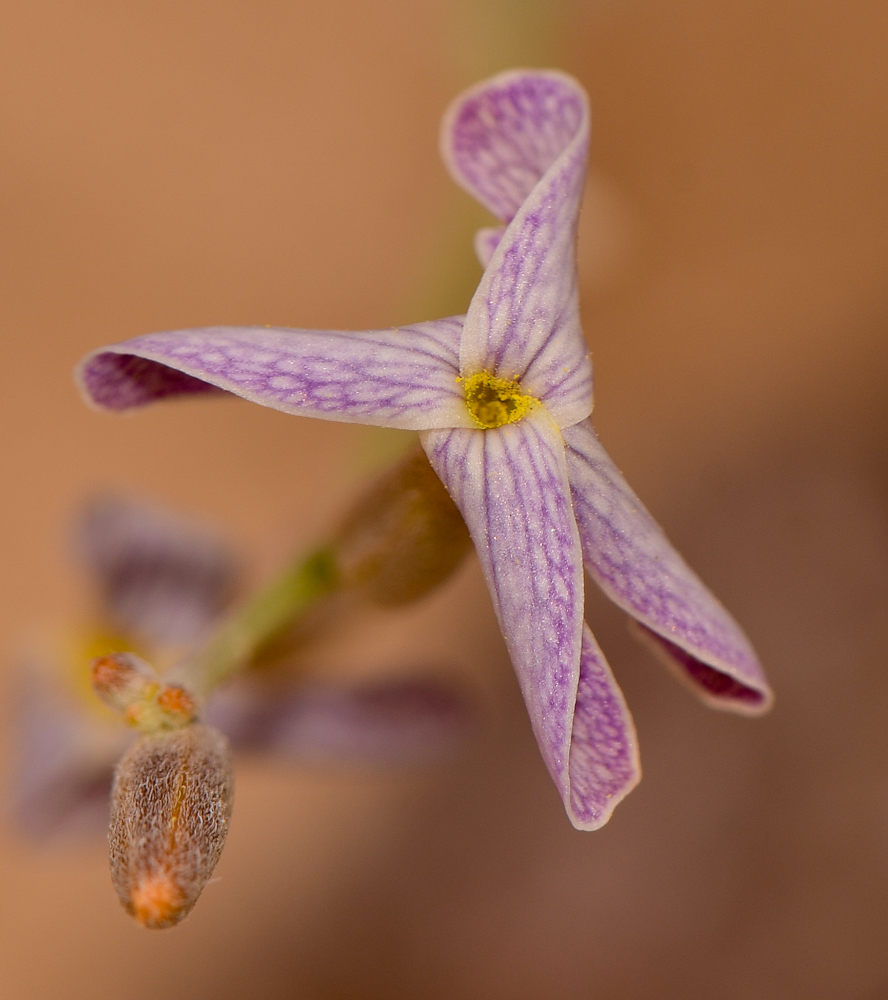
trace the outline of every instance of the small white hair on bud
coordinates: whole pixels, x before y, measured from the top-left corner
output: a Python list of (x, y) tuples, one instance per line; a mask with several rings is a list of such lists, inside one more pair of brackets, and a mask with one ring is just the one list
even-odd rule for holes
[(112, 882), (125, 909), (143, 926), (154, 929), (174, 926), (190, 912), (217, 864), (227, 835), (233, 800), (233, 774), (227, 739), (215, 729), (196, 722), (181, 729), (147, 734), (137, 740), (117, 765), (112, 793), (109, 845)]

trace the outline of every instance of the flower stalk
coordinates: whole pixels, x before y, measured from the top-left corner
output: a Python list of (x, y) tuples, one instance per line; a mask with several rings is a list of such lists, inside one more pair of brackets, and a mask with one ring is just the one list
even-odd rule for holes
[(252, 663), (270, 646), (326, 598), (335, 593), (342, 584), (331, 549), (324, 546), (285, 570), (228, 615), (199, 650), (172, 671), (171, 675), (204, 698), (225, 682)]
[(470, 539), (461, 515), (419, 447), (406, 455), (362, 496), (331, 535), (331, 539), (288, 568), (230, 613), (202, 647), (172, 670), (169, 677), (203, 698), (239, 672), (256, 667), (266, 667), (287, 657), (343, 618), (368, 606), (396, 607), (417, 600), (445, 581), (471, 549)]

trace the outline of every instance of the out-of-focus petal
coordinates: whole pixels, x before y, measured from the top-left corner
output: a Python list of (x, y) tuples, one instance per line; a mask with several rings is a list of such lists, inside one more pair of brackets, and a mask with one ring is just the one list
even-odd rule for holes
[(598, 829), (607, 822), (616, 806), (640, 782), (641, 774), (636, 735), (632, 719), (622, 694), (598, 645), (588, 627), (584, 625), (580, 671), (569, 764), (570, 790), (568, 813), (575, 827), (586, 830)]
[(355, 687), (315, 685), (290, 694), (249, 681), (236, 682), (215, 695), (207, 710), (207, 720), (225, 732), (235, 750), (296, 759), (338, 763), (405, 764), (426, 763), (454, 750), (470, 731), (472, 711), (466, 696), (449, 684), (426, 677), (367, 682)]
[(715, 707), (747, 714), (759, 714), (770, 707), (772, 695), (753, 649), (739, 626), (682, 559), (626, 482), (598, 440), (588, 420), (563, 432), (573, 499), (587, 570), (609, 598), (634, 618), (650, 635), (652, 645), (683, 678), (690, 681), (702, 699)]
[(88, 399), (97, 406), (118, 411), (147, 404), (164, 397), (220, 389), (283, 412), (332, 420), (416, 430), (440, 427), (472, 425), (458, 381), (458, 344), (464, 320), (461, 316), (385, 330), (353, 332), (265, 328), (214, 327), (146, 335), (100, 349), (83, 360), (77, 375)]
[(148, 504), (109, 495), (89, 503), (82, 516), (78, 540), (81, 556), (100, 581), (105, 613), (116, 628), (154, 644), (177, 644), (194, 640), (220, 614), (232, 596), (238, 567), (229, 547), (199, 523), (160, 510)]
[(105, 722), (85, 710), (49, 679), (50, 668), (33, 663), (14, 692), (13, 732), (15, 740), (9, 792), (13, 817), (25, 835), (43, 840), (61, 840), (104, 835), (107, 831), (109, 815), (109, 797), (115, 764), (132, 740), (134, 735), (115, 721)]
[[(460, 346), (460, 368), (463, 376), (486, 370), (501, 378), (520, 381), (523, 391), (543, 401), (559, 426), (568, 426), (588, 416), (592, 407), (591, 363), (580, 325), (576, 273), (576, 226), (584, 179), (589, 136), (589, 118), (585, 94), (574, 80), (557, 73), (517, 72), (502, 75), (469, 92), (451, 110), (445, 133), (450, 135), (450, 161), (459, 180), (504, 219), (516, 212), (498, 243), (470, 305)], [(486, 254), (493, 238), (482, 237), (479, 253)]]
[(579, 672), (583, 605), (583, 584), (580, 543), (571, 503), (563, 445), (558, 429), (543, 407), (537, 408), (519, 422), (488, 431), (433, 431), (420, 436), (431, 462), (463, 513), (475, 544), (543, 758), (566, 804), (569, 800), (568, 761)]

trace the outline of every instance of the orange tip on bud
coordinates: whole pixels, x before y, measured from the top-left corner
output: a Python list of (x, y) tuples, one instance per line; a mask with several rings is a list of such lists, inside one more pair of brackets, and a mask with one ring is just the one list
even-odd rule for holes
[(160, 709), (168, 715), (178, 717), (184, 722), (194, 721), (196, 714), (196, 705), (194, 697), (183, 687), (174, 684), (164, 686), (157, 696), (157, 703)]
[(94, 659), (91, 669), (91, 680), (94, 689), (105, 704), (119, 712), (128, 724), (145, 732), (176, 729), (194, 722), (197, 717), (197, 705), (194, 696), (180, 684), (165, 684), (149, 665), (131, 653), (114, 653)]
[(146, 874), (133, 888), (127, 908), (136, 920), (148, 929), (159, 929), (172, 926), (180, 919), (185, 900), (179, 887), (169, 871), (154, 871)]
[(94, 689), (101, 699), (110, 707), (123, 712), (134, 700), (147, 698), (159, 687), (159, 680), (153, 669), (137, 656), (129, 653), (113, 653), (94, 659), (91, 668), (91, 682)]

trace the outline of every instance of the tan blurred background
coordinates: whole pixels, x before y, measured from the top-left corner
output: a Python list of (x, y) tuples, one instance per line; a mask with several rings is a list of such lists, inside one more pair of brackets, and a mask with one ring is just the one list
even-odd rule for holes
[(238, 541), (258, 580), (326, 525), (387, 442), (365, 431), (285, 417), (230, 400), (196, 401), (116, 420), (90, 413), (77, 398), (69, 371), (87, 349), (142, 332), (215, 323), (370, 328), (463, 310), (477, 274), (468, 243), (482, 217), (450, 183), (436, 157), (437, 121), (460, 87), (513, 64), (556, 65), (580, 77), (593, 99), (593, 167), (581, 232), (583, 311), (597, 370), (596, 422), (609, 449), (688, 558), (749, 630), (779, 696), (773, 715), (755, 722), (714, 714), (693, 701), (627, 635), (621, 615), (591, 594), (588, 614), (624, 688), (638, 724), (646, 779), (599, 834), (573, 832), (545, 775), (475, 566), (415, 611), (344, 639), (317, 671), (377, 675), (393, 668), (439, 666), (473, 685), (484, 721), (481, 737), (451, 764), (407, 773), (249, 765), (241, 768), (233, 830), (218, 875), (189, 921), (173, 932), (143, 932), (125, 918), (112, 893), (101, 843), (48, 850), (24, 841), (8, 823), (0, 837), (0, 997), (30, 998), (589, 998), (603, 999), (888, 998), (888, 518), (888, 6), (877, 0), (555, 0), (144, 2), (13, 0), (0, 7), (0, 452), (4, 461), (0, 627), (6, 678), (27, 631), (76, 614), (85, 602), (65, 546), (74, 507), (99, 487), (118, 487), (208, 518)]

